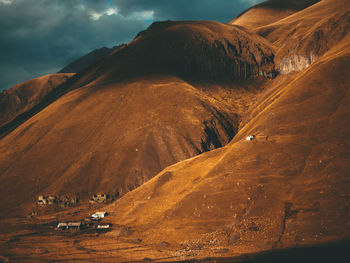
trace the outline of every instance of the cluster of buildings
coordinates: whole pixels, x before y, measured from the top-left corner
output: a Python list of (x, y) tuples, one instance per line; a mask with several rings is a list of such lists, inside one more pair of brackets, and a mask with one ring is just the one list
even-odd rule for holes
[(92, 196), (89, 201), (91, 204), (98, 203), (105, 203), (110, 200), (110, 195), (108, 194), (96, 194)]
[[(59, 198), (55, 195), (49, 195), (43, 196), (45, 195), (40, 195), (38, 198), (37, 204), (40, 205), (56, 205), (67, 206), (76, 205), (79, 201), (78, 197), (73, 197), (71, 198), (67, 196), (65, 196), (61, 198)], [(112, 200), (109, 194), (101, 193), (103, 194), (95, 194), (90, 198), (89, 203), (94, 204), (103, 203), (107, 203), (107, 202)]]
[(79, 201), (80, 200), (76, 197), (69, 198), (68, 196), (65, 196), (62, 198), (61, 199), (54, 195), (49, 195), (47, 196), (41, 195), (38, 197), (38, 201), (37, 204), (40, 205), (54, 205), (69, 206), (77, 204)]
[[(67, 222), (69, 221), (61, 222), (57, 223), (57, 229), (62, 230), (77, 230), (86, 229), (107, 230), (111, 228), (111, 224), (105, 224), (97, 223), (106, 217), (109, 213), (105, 211), (100, 212), (95, 212), (89, 217), (81, 221), (75, 221)], [(71, 198), (64, 196), (63, 198), (59, 198), (55, 195), (40, 195), (38, 198), (37, 204), (41, 206), (52, 205), (70, 206), (78, 203), (79, 199), (75, 197)], [(106, 203), (113, 200), (109, 194), (103, 194), (95, 194), (90, 198), (89, 203), (92, 204)], [(116, 196), (119, 196), (119, 192)]]
[(87, 218), (82, 222), (81, 221), (77, 222), (59, 222), (57, 225), (57, 229), (64, 230), (74, 230), (89, 229), (106, 230), (110, 229), (111, 225), (107, 224), (95, 223), (100, 221), (109, 214), (108, 212), (104, 211), (102, 212), (96, 212), (91, 215), (91, 217)]

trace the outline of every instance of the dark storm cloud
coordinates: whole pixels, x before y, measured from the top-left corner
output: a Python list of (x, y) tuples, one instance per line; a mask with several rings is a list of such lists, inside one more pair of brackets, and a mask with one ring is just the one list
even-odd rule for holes
[[(129, 41), (139, 31), (143, 29), (149, 24), (141, 19), (136, 19), (115, 14), (110, 9), (109, 14), (102, 14), (112, 7), (105, 1), (87, 0), (83, 1), (67, 0), (15, 0), (5, 5), (0, 0), (0, 34), (1, 38), (0, 45), (0, 89), (6, 89), (19, 82), (46, 74), (55, 72), (71, 61), (94, 49), (106, 46), (112, 46)], [(102, 15), (96, 20), (96, 15)]]
[(264, 1), (262, 0), (157, 0), (159, 1), (151, 0), (115, 0), (116, 3), (121, 13), (125, 15), (136, 10), (153, 10), (155, 18), (161, 20), (169, 19), (180, 20), (212, 20), (222, 22), (227, 22), (244, 10), (255, 4)]
[(7, 89), (17, 83), (46, 74), (56, 72), (68, 63), (94, 49), (106, 46), (110, 47), (118, 44), (128, 42), (140, 31), (146, 28), (152, 21), (169, 19), (178, 20), (196, 20), (201, 19), (225, 22), (253, 4), (254, 0), (119, 0), (115, 1), (109, 0), (0, 0), (0, 89)]

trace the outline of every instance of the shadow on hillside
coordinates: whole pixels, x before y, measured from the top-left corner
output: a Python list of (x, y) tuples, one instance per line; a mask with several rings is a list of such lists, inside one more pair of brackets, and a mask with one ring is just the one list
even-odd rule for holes
[(342, 241), (320, 246), (304, 247), (302, 248), (284, 249), (266, 252), (259, 254), (255, 255), (243, 256), (239, 258), (209, 258), (200, 260), (178, 261), (181, 262), (217, 262), (219, 263), (224, 262), (257, 263), (325, 263), (345, 263), (350, 262), (350, 239)]

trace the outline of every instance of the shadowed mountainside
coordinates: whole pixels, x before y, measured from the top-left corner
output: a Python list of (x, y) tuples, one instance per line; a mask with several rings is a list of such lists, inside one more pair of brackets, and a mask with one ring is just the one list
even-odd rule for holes
[(60, 85), (69, 79), (73, 74), (53, 74), (49, 75), (27, 81), (16, 85), (12, 88), (8, 90), (2, 91), (0, 94), (0, 126), (4, 125), (5, 123), (9, 122), (24, 112), (26, 112), (37, 104), (49, 93), (56, 87)]
[(110, 54), (114, 51), (120, 48), (122, 45), (118, 46), (117, 46), (110, 48), (105, 47), (98, 49), (92, 51), (78, 59), (72, 62), (59, 71), (58, 73), (77, 73), (85, 69), (98, 62), (109, 55)]
[(82, 79), (87, 82), (105, 83), (146, 76), (172, 75), (189, 81), (200, 82), (233, 83), (240, 79), (249, 79), (270, 78), (275, 76), (274, 59), (274, 54), (269, 42), (257, 35), (248, 33), (237, 27), (216, 22), (199, 21), (189, 22), (178, 22), (167, 21), (153, 23), (147, 30), (140, 33), (133, 41), (119, 49), (107, 58)]

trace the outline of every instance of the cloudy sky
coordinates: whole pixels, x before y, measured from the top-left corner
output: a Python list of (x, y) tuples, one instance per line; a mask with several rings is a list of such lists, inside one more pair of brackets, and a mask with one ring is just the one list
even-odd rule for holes
[(166, 20), (210, 20), (226, 22), (249, 7), (264, 0), (0, 0), (0, 90), (9, 88), (17, 83), (46, 74), (56, 72), (67, 64), (92, 50), (105, 46), (109, 47), (128, 42), (134, 38), (138, 32), (148, 27), (153, 21)]

